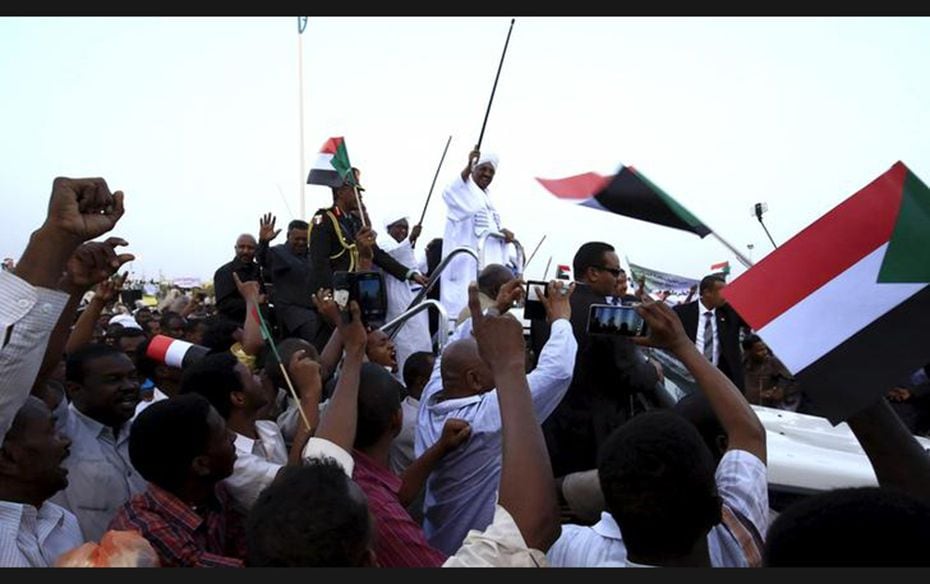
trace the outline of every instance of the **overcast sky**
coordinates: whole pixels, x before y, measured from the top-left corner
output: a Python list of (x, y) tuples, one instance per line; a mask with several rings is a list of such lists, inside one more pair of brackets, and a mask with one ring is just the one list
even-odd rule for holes
[[(634, 165), (726, 239), (757, 261), (772, 248), (750, 210), (759, 200), (768, 203), (767, 225), (779, 245), (901, 159), (926, 182), (930, 178), (930, 22), (927, 18), (522, 18), (518, 15), (482, 146), (502, 159), (491, 190), (505, 223), (531, 251), (544, 234), (548, 236), (527, 274), (539, 278), (547, 261), (568, 264), (580, 243), (607, 240), (634, 263), (698, 278), (714, 263), (728, 259), (740, 273), (735, 257), (716, 241), (558, 201), (534, 181), (593, 171), (611, 175), (620, 164)], [(0, 18), (0, 140), (1, 254), (17, 258), (44, 214), (53, 177), (101, 176), (126, 194), (127, 213), (115, 232), (131, 242), (134, 275), (211, 278), (214, 269), (231, 258), (235, 237), (242, 231), (257, 233), (259, 215), (271, 210), (284, 224), (299, 212), (300, 185), (297, 18)], [(442, 234), (445, 213), (440, 190), (461, 170), (478, 136), (510, 18), (319, 18), (311, 17), (303, 38), (305, 160), (307, 168), (328, 136), (344, 136), (353, 164), (361, 168), (367, 203), (375, 217), (398, 212), (418, 217), (448, 135), (454, 137), (424, 224), (424, 241)], [(307, 213), (332, 203), (328, 188), (306, 186)]]

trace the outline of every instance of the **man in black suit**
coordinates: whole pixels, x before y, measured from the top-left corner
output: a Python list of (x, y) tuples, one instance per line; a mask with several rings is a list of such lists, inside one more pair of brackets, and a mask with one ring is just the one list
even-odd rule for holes
[[(590, 336), (585, 332), (591, 304), (606, 304), (608, 296), (616, 295), (617, 280), (621, 272), (618, 256), (609, 244), (590, 241), (579, 248), (573, 260), (576, 288), (570, 300), (572, 312), (571, 321), (578, 348), (572, 383), (557, 409), (544, 423), (543, 427), (555, 477), (559, 477), (572, 472), (596, 468), (598, 448), (616, 428), (632, 416), (635, 393), (653, 393), (660, 378), (658, 363), (647, 361), (643, 353), (627, 338), (619, 336)], [(532, 345), (537, 355), (548, 338), (549, 330), (544, 319), (531, 323)]]
[(322, 350), (329, 337), (329, 333), (322, 325), (322, 320), (312, 304), (310, 282), (312, 271), (307, 247), (308, 223), (301, 220), (293, 220), (288, 225), (286, 242), (269, 248), (270, 243), (279, 233), (281, 229), (275, 230), (276, 218), (269, 213), (260, 220), (259, 245), (255, 256), (263, 269), (264, 277), (273, 283), (271, 298), (283, 337), (301, 337)]
[(699, 299), (673, 308), (681, 320), (687, 335), (705, 357), (720, 369), (739, 389), (745, 393), (740, 342), (740, 328), (750, 328), (723, 297), (722, 292), (727, 283), (721, 274), (713, 274), (702, 278), (699, 287)]
[(217, 269), (214, 276), (214, 288), (216, 300), (216, 308), (218, 313), (235, 322), (242, 323), (246, 315), (246, 302), (239, 292), (233, 278), (234, 272), (242, 282), (257, 281), (261, 284), (261, 278), (260, 267), (254, 260), (257, 244), (254, 237), (249, 234), (242, 234), (237, 238), (235, 246), (235, 259)]

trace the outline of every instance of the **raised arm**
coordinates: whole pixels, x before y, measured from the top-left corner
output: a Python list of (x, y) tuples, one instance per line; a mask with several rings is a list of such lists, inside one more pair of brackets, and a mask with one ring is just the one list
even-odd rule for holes
[(645, 301), (635, 309), (646, 320), (650, 334), (645, 338), (632, 338), (636, 344), (668, 350), (682, 362), (692, 375), (710, 404), (728, 438), (729, 449), (740, 449), (751, 453), (766, 463), (766, 440), (765, 429), (746, 399), (730, 380), (704, 357), (688, 338), (676, 313), (662, 302)]
[(360, 311), (357, 302), (351, 301), (350, 306), (351, 321), (346, 322), (344, 318), (340, 318), (339, 329), (345, 345), (345, 357), (339, 378), (329, 404), (320, 420), (320, 424), (315, 436), (333, 442), (347, 452), (351, 452), (354, 444), (357, 424), (357, 406), (361, 364), (364, 358), (367, 335), (364, 327), (361, 322)]
[(329, 379), (335, 371), (342, 357), (343, 351), (343, 343), (341, 334), (338, 327), (341, 316), (338, 307), (334, 301), (331, 290), (321, 289), (311, 298), (318, 312), (329, 324), (334, 329), (320, 355), (321, 376), (324, 381)]
[(308, 439), (312, 436), (319, 426), (319, 407), (322, 391), (322, 383), (319, 364), (309, 357), (304, 349), (294, 353), (287, 365), (287, 369), (300, 399), (300, 407), (306, 416), (310, 426), (309, 430), (301, 418), (298, 422), (297, 429), (289, 454), (288, 465), (297, 465), (301, 463), (301, 453)]
[(33, 234), (13, 275), (4, 273), (0, 279), (0, 324), (3, 328), (4, 341), (0, 350), (0, 379), (4, 380), (0, 394), (0, 443), (6, 433), (15, 415), (29, 394), (43, 361), (50, 335), (68, 302), (68, 295), (55, 291), (68, 260), (79, 245), (112, 229), (124, 212), (122, 191), (111, 194), (104, 179), (71, 179), (59, 177), (54, 180), (46, 220)]
[(502, 427), (502, 468), (498, 502), (511, 515), (528, 547), (545, 552), (560, 535), (559, 512), (553, 483), (554, 479), (542, 432), (535, 413), (525, 371), (525, 351), (521, 324), (511, 316), (486, 316), (481, 313), (477, 285), (473, 283), (469, 286), (469, 307), (472, 315), (473, 329), (481, 357), (489, 366), (493, 375), (500, 407)]
[[(134, 259), (132, 254), (117, 254), (115, 247), (129, 245), (124, 239), (112, 237), (103, 242), (92, 242), (81, 245), (66, 263), (66, 271), (59, 283), (59, 288), (70, 296), (68, 304), (62, 313), (50, 338), (49, 343), (36, 383), (43, 383), (45, 377), (59, 364), (63, 352), (71, 352), (89, 343), (93, 333), (93, 327), (104, 306), (118, 295), (128, 273), (118, 277), (110, 278), (120, 266)], [(96, 285), (97, 294), (93, 297), (97, 308), (93, 323), (83, 323), (86, 331), (88, 327), (86, 341), (79, 344), (72, 343), (73, 334), (69, 336), (69, 330), (80, 300), (89, 288)]]
[(462, 180), (467, 183), (469, 175), (470, 175), (475, 164), (480, 158), (480, 152), (476, 149), (471, 151), (468, 158), (468, 163), (466, 167), (462, 170), (461, 175)]
[(439, 440), (411, 463), (401, 475), (402, 485), (398, 493), (399, 499), (405, 507), (414, 501), (423, 488), (429, 475), (444, 456), (465, 442), (470, 435), (471, 429), (467, 421), (459, 419), (448, 419), (445, 423)]
[(859, 412), (847, 420), (848, 424), (868, 456), (881, 487), (896, 488), (926, 501), (930, 501), (930, 456), (916, 440), (885, 399), (881, 397), (873, 405)]
[(239, 294), (246, 300), (246, 314), (243, 329), (242, 348), (249, 355), (258, 355), (264, 345), (264, 340), (261, 333), (261, 327), (257, 315), (260, 303), (260, 286), (257, 280), (242, 282), (237, 273), (233, 272), (233, 278)]
[(270, 213), (266, 213), (260, 220), (259, 239), (259, 244), (256, 250), (256, 259), (263, 270), (272, 271), (269, 250), (270, 242), (280, 233), (280, 229), (275, 230), (276, 217)]

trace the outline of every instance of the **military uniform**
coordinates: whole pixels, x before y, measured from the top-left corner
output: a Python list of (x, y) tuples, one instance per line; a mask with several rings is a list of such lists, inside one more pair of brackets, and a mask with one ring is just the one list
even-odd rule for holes
[[(310, 223), (309, 245), (311, 269), (310, 289), (315, 292), (322, 288), (332, 289), (333, 273), (337, 271), (357, 271), (359, 261), (359, 252), (355, 242), (355, 236), (362, 226), (360, 220), (353, 215), (344, 213), (337, 206), (316, 211)], [(373, 248), (373, 263), (395, 278), (405, 281), (417, 273), (416, 269), (402, 265), (375, 244)]]

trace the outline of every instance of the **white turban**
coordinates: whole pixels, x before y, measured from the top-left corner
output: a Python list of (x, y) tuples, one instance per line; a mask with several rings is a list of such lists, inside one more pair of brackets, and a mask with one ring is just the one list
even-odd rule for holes
[(409, 217), (404, 215), (400, 215), (395, 213), (388, 216), (385, 221), (384, 224), (385, 229), (398, 222), (402, 220), (406, 220), (409, 227), (410, 221)]
[(126, 328), (142, 329), (142, 328), (135, 319), (131, 316), (127, 314), (120, 314), (112, 317), (108, 322), (108, 324), (118, 324)]
[(483, 153), (480, 157), (475, 165), (475, 167), (479, 166), (483, 164), (490, 164), (494, 169), (496, 171), (499, 163), (499, 159), (497, 155), (493, 153)]

